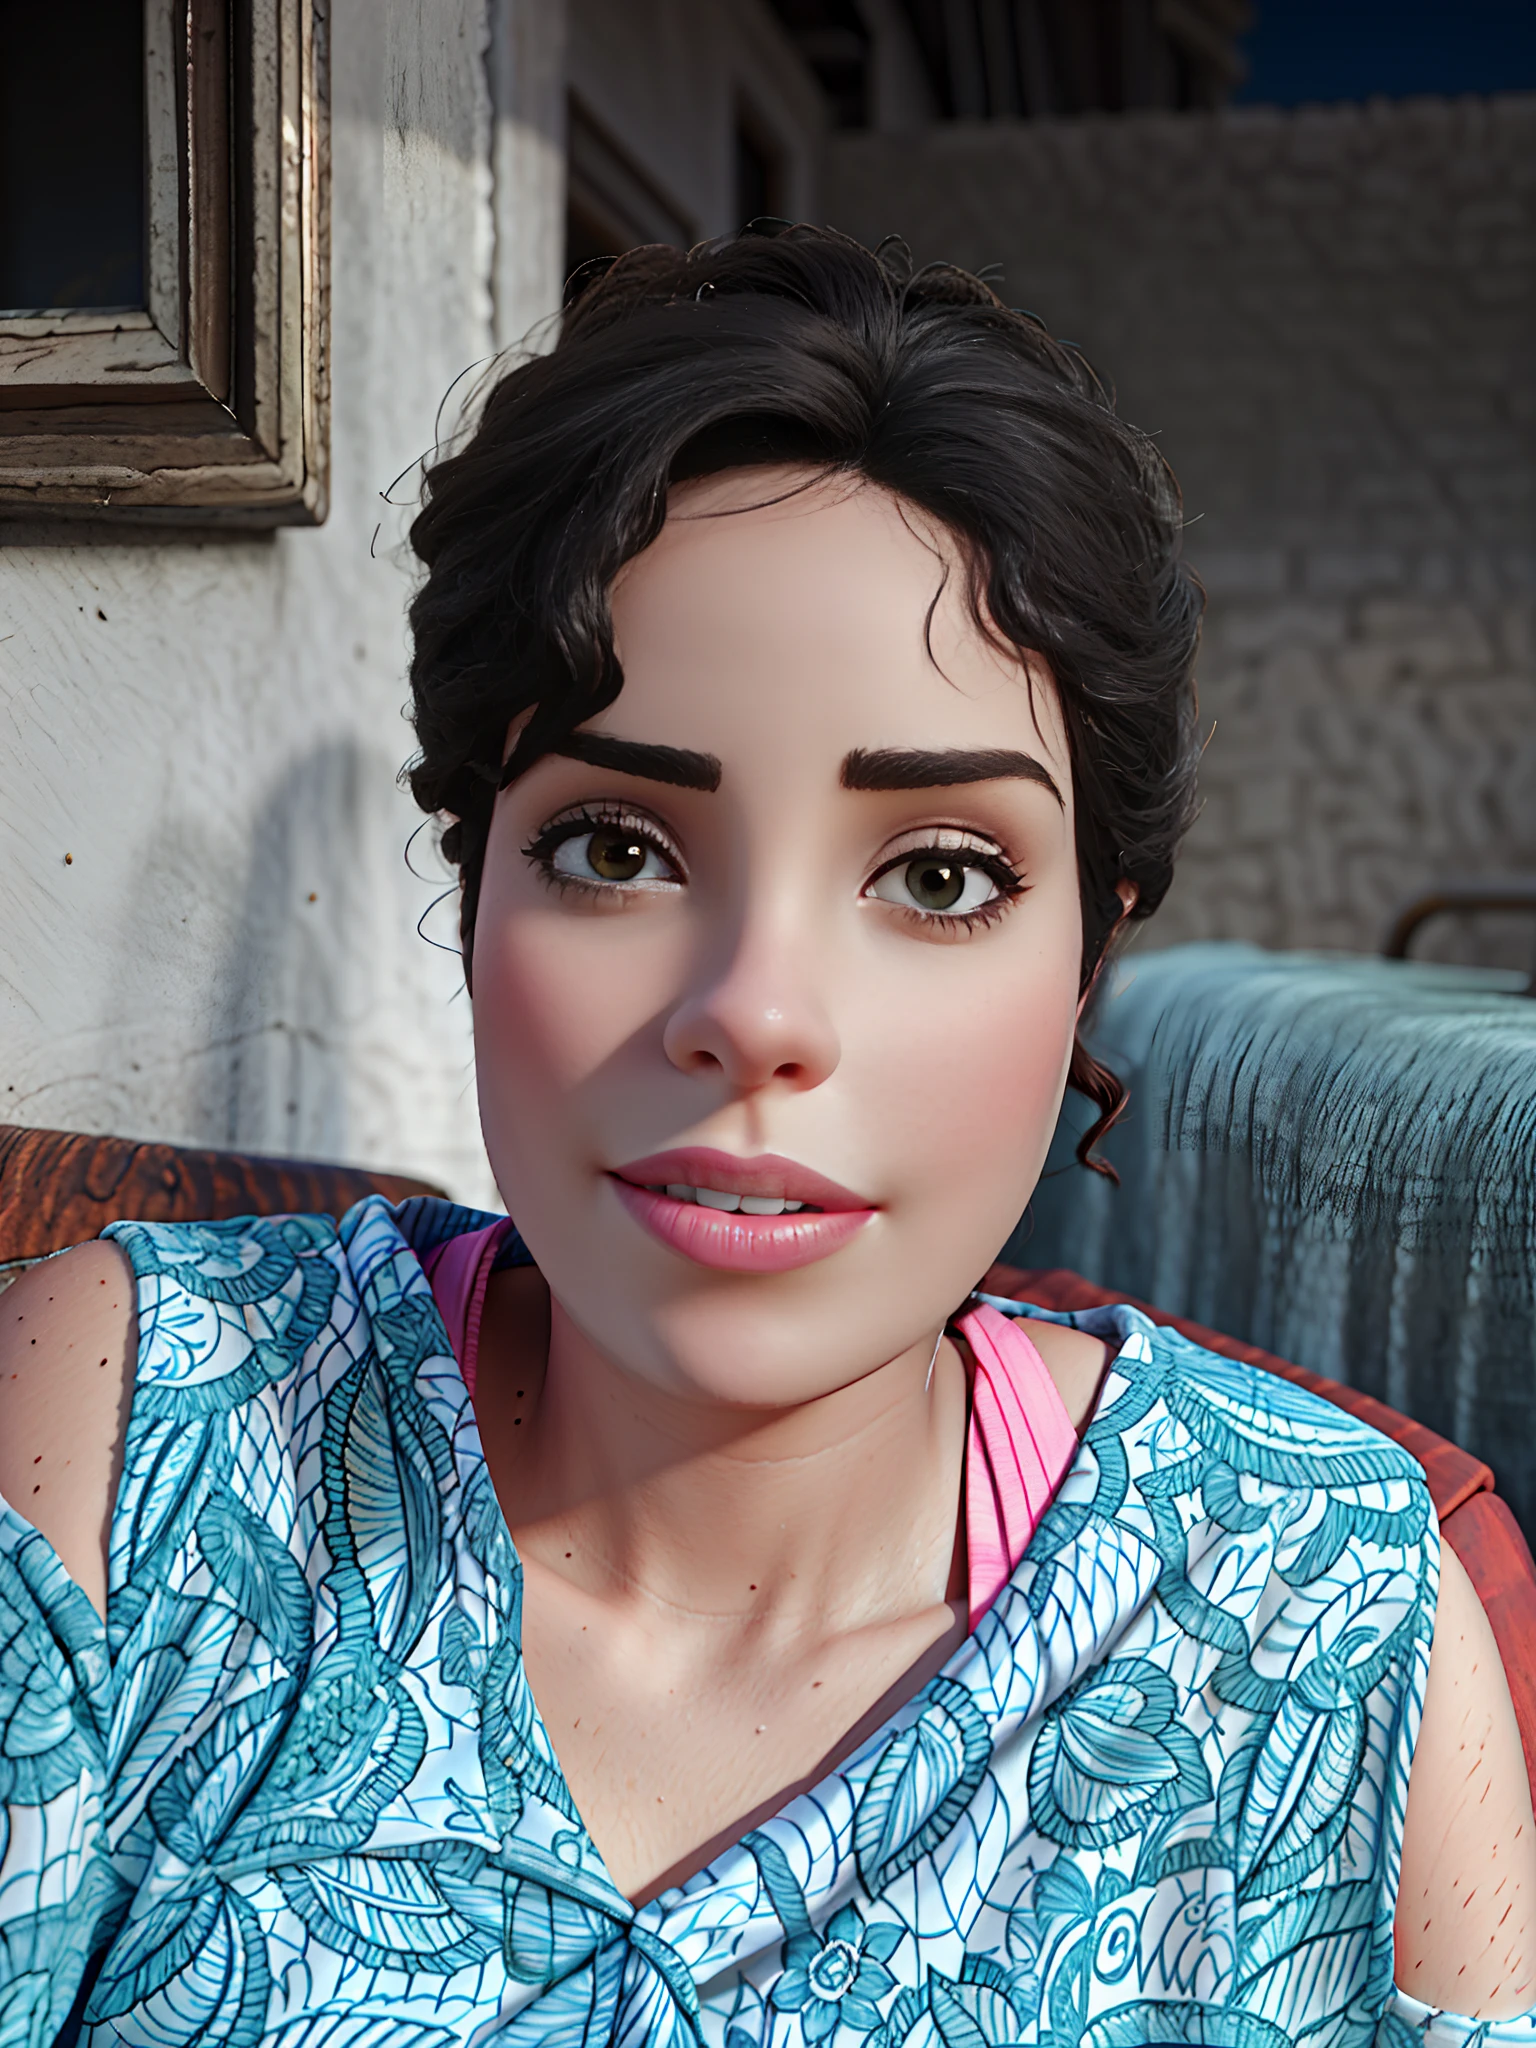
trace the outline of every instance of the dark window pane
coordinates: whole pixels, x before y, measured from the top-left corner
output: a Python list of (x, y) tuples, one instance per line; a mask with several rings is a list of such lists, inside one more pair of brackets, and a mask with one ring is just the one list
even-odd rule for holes
[(142, 307), (144, 300), (145, 192), (143, 8), (137, 0), (0, 0), (0, 310)]
[[(863, 128), (868, 122), (870, 31), (856, 0), (768, 0), (776, 15), (819, 81), (830, 102), (834, 125), (840, 128)], [(954, 12), (954, 0), (928, 0), (929, 5)]]

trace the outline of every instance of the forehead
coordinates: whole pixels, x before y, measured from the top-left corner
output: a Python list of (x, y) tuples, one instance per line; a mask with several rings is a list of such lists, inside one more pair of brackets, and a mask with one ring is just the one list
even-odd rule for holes
[(804, 472), (757, 470), (704, 479), (672, 491), (663, 532), (617, 579), (612, 596), (613, 633), (626, 678), (619, 702), (593, 723), (654, 742), (707, 748), (723, 759), (791, 744), (802, 755), (878, 746), (1024, 748), (1065, 770), (1066, 738), (1048, 670), (992, 643), (970, 612), (967, 564), (958, 543), (936, 521), (877, 486), (842, 478), (818, 481)]

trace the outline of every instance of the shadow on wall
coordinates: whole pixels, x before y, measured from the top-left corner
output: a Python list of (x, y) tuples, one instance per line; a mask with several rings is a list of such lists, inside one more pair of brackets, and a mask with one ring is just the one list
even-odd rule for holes
[(253, 821), (247, 852), (247, 870), (226, 953), (212, 982), (211, 1044), (224, 1049), (225, 1058), (208, 1067), (197, 1112), (224, 1142), (318, 1157), (348, 1157), (347, 1066), (355, 1026), (366, 1021), (367, 962), (357, 952), (368, 944), (369, 907), (359, 854), (366, 837), (364, 791), (380, 766), (366, 762), (355, 741), (329, 742), (296, 761), (264, 799)]
[(400, 859), (402, 816), (377, 801), (393, 780), (393, 764), (348, 738), (322, 743), (289, 763), (249, 814), (232, 818), (222, 833), (201, 833), (185, 818), (167, 815), (144, 850), (132, 895), (146, 911), (119, 963), (105, 1013), (124, 1026), (139, 1078), (121, 1077), (122, 1108), (110, 1114), (113, 1126), (188, 1142), (334, 1160), (383, 1157), (400, 1144), (401, 1068), (415, 1023), (397, 926), (411, 906), (386, 866)]

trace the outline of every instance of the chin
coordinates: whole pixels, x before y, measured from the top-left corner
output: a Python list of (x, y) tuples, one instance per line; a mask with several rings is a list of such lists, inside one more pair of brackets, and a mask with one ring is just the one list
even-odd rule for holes
[(961, 1187), (968, 1197), (877, 1210), (855, 1238), (824, 1257), (789, 1270), (762, 1274), (713, 1270), (658, 1242), (626, 1211), (602, 1174), (589, 1179), (537, 1171), (500, 1174), (509, 1212), (566, 1319), (619, 1370), (689, 1397), (745, 1408), (781, 1408), (806, 1402), (854, 1383), (926, 1339), (963, 1303), (1015, 1226), (1033, 1184), (1015, 1170), (996, 1186), (979, 1188), (973, 1171), (934, 1169), (926, 1184)]
[[(906, 1232), (895, 1238), (877, 1222), (866, 1241), (813, 1266), (771, 1277), (749, 1278), (682, 1269), (669, 1257), (664, 1277), (650, 1272), (632, 1291), (620, 1284), (597, 1301), (590, 1286), (577, 1295), (586, 1332), (621, 1366), (637, 1367), (682, 1392), (744, 1408), (781, 1408), (801, 1404), (849, 1386), (926, 1340), (965, 1297), (991, 1258), (960, 1250), (917, 1258), (904, 1250)], [(608, 1329), (593, 1328), (594, 1310)], [(617, 1260), (608, 1273), (618, 1281)]]
[(699, 1316), (684, 1314), (665, 1317), (653, 1333), (674, 1390), (720, 1406), (748, 1410), (778, 1410), (796, 1407), (852, 1385), (885, 1364), (894, 1353), (870, 1347), (868, 1328), (828, 1332), (823, 1324), (802, 1316), (756, 1312), (742, 1306), (733, 1311)]

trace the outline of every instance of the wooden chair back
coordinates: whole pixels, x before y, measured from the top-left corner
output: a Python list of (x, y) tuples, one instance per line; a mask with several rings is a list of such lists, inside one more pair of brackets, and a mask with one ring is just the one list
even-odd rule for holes
[(0, 1273), (96, 1236), (110, 1222), (122, 1220), (171, 1221), (215, 1220), (251, 1214), (340, 1213), (371, 1192), (393, 1201), (443, 1192), (421, 1180), (356, 1168), (0, 1124)]

